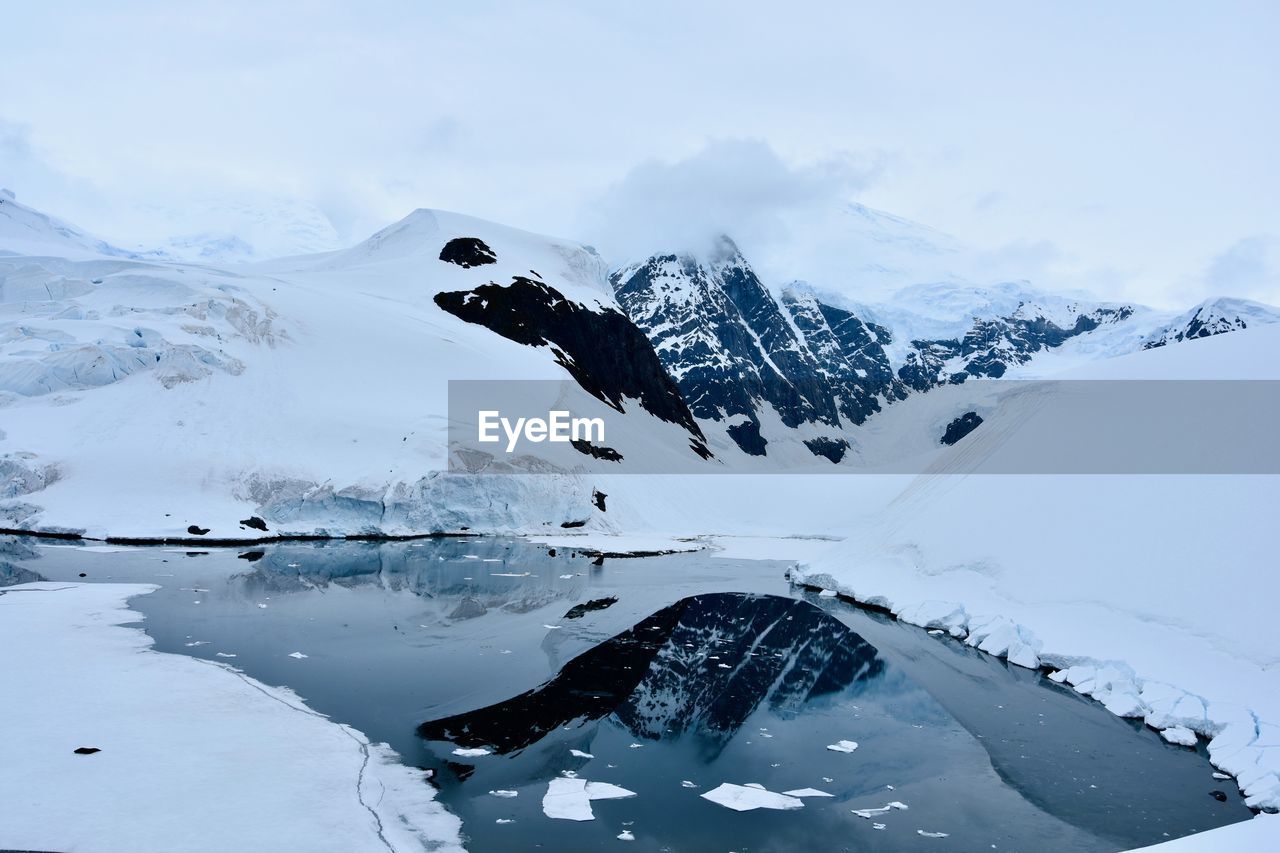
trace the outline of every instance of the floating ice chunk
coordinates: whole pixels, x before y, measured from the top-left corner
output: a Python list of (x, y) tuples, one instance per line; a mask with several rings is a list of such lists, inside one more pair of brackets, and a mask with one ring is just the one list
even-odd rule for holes
[(888, 825), (881, 823), (873, 823), (872, 826), (873, 830), (884, 830)]
[(571, 579), (575, 576), (572, 574), (564, 574), (559, 576), (559, 579), (565, 580), (567, 579)]
[(1175, 726), (1165, 729), (1160, 732), (1163, 739), (1170, 743), (1188, 747), (1194, 747), (1197, 742), (1197, 735), (1191, 730), (1182, 726)]
[(544, 629), (551, 630), (559, 629), (563, 626), (557, 625), (543, 624)]
[(785, 796), (790, 796), (799, 798), (814, 797), (832, 797), (832, 794), (813, 788), (803, 788), (783, 792)]
[(949, 833), (941, 832), (929, 832), (922, 829), (917, 829), (917, 834), (923, 837), (930, 838), (944, 838), (949, 836)]
[(681, 783), (682, 787), (687, 788), (696, 788), (699, 786), (691, 781), (687, 780), (683, 780)]
[(716, 788), (699, 796), (736, 811), (748, 811), (762, 808), (778, 810), (786, 810), (802, 808), (804, 804), (801, 799), (769, 791), (754, 785), (738, 785), (730, 783), (723, 783)]
[(907, 810), (909, 806), (898, 801), (891, 801), (883, 807), (851, 810), (853, 814), (867, 819), (888, 813), (894, 810)]
[(463, 757), (477, 757), (491, 754), (490, 750), (486, 748), (460, 748), (453, 749), (452, 754)]
[(1211, 775), (1214, 779), (1223, 780), (1230, 780), (1232, 777), (1228, 774), (1223, 773), (1219, 772), (1215, 772)]
[(518, 791), (514, 790), (500, 789), (488, 791), (490, 795), (502, 798), (514, 798), (518, 796)]
[(184, 646), (189, 647), (196, 647), (204, 645), (209, 644), (210, 641), (194, 641), (185, 643)]
[(296, 659), (306, 659), (309, 655), (296, 651), (289, 654), (288, 657)]
[(498, 818), (495, 822), (500, 825), (512, 824), (516, 821), (513, 819)]
[(625, 841), (634, 841), (635, 837), (633, 833), (629, 830), (625, 830), (615, 837), (620, 840)]
[(767, 790), (763, 784), (757, 783), (745, 783), (744, 786), (754, 788), (761, 790)]
[(569, 749), (572, 756), (580, 758), (592, 759), (594, 756), (586, 752), (576, 749)]
[(579, 774), (573, 770), (566, 769), (561, 771), (561, 776), (568, 778), (577, 778)]
[(490, 576), (497, 577), (511, 577), (515, 578), (522, 577), (527, 577), (531, 576), (531, 572), (513, 573), (508, 572), (490, 573)]
[(265, 609), (269, 606), (268, 605), (264, 603), (259, 603), (258, 602), (257, 607), (261, 609)]
[(629, 745), (630, 750), (631, 749), (636, 749), (641, 748), (645, 745), (638, 743), (633, 743)]
[(623, 798), (635, 796), (635, 792), (609, 783), (593, 782), (578, 778), (562, 778), (550, 780), (549, 786), (542, 803), (544, 813), (549, 818), (582, 821), (591, 820), (595, 818), (590, 806), (590, 800)]
[(216, 657), (227, 658), (236, 658), (237, 654), (231, 653), (218, 652), (214, 654)]
[(819, 594), (820, 597), (828, 598), (832, 598), (837, 597), (838, 593), (836, 590), (830, 589), (822, 589)]
[(733, 668), (730, 665), (721, 663), (716, 665), (719, 668), (729, 669)]
[(845, 753), (851, 753), (858, 748), (858, 743), (850, 740), (841, 740), (834, 744), (826, 745), (827, 750)]

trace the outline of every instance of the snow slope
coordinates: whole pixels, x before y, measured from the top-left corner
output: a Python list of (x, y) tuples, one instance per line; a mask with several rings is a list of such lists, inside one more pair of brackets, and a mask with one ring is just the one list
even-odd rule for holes
[[(370, 744), (361, 733), (309, 710), (291, 691), (265, 686), (226, 666), (150, 651), (151, 640), (139, 629), (122, 626), (139, 618), (124, 602), (152, 588), (138, 585), (37, 583), (8, 588), (0, 595), (0, 684), (7, 697), (24, 697), (22, 702), (6, 702), (6, 723), (22, 736), (0, 741), (0, 848), (93, 851), (300, 850), (351, 853), (355, 851), (461, 851), (460, 822), (437, 803), (422, 771), (404, 767), (386, 744)], [(89, 755), (74, 754), (81, 746), (101, 750)]]
[[(1272, 604), (1280, 594), (1280, 578), (1271, 569), (1279, 545), (1273, 517), (1280, 500), (1280, 478), (1273, 476), (972, 476), (960, 469), (939, 469), (915, 479), (885, 507), (846, 529), (848, 539), (799, 569), (797, 577), (891, 609), (909, 621), (948, 630), (1019, 664), (1063, 669), (1065, 680), (1125, 716), (1140, 717), (1159, 729), (1182, 724), (1210, 740), (1209, 752), (1216, 765), (1237, 776), (1254, 807), (1280, 808), (1280, 704), (1280, 670), (1273, 628)], [(1091, 378), (1280, 378), (1280, 328), (1272, 326), (1101, 362), (1075, 375)]]
[[(420, 210), (351, 249), (232, 270), (94, 255), (57, 224), (8, 200), (37, 236), (13, 245), (62, 243), (74, 259), (0, 255), (0, 527), (80, 531), (92, 536), (186, 536), (193, 525), (215, 538), (250, 538), (262, 534), (239, 523), (255, 515), (266, 520), (269, 533), (400, 534), (462, 530), (537, 530), (592, 518), (591, 487), (575, 475), (445, 477), (448, 379), (568, 379), (550, 346), (527, 346), (449, 314), (433, 301), (436, 295), (524, 277), (556, 292), (594, 317), (615, 306), (602, 261), (586, 248), (444, 212)], [(496, 252), (496, 263), (467, 269), (439, 259), (443, 244), (457, 236), (479, 237)], [(684, 431), (631, 407), (644, 436), (682, 435)]]

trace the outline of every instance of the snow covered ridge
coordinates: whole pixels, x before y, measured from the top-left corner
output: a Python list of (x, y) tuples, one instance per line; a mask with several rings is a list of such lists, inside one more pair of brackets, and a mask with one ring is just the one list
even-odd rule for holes
[[(143, 585), (35, 583), (6, 588), (0, 595), (0, 681), (6, 694), (27, 697), (6, 708), (6, 721), (25, 734), (0, 744), (0, 800), (7, 805), (0, 826), (0, 848), (54, 850), (229, 850), (396, 851), (462, 851), (460, 821), (437, 803), (422, 771), (403, 766), (390, 748), (308, 709), (291, 690), (266, 686), (225, 665), (151, 651), (151, 640), (139, 628), (123, 626), (139, 618), (124, 602), (155, 588)], [(114, 815), (120, 820), (87, 820), (86, 815)]]
[(1043, 293), (1021, 283), (1005, 282), (988, 288), (949, 281), (903, 288), (887, 306), (866, 306), (795, 281), (774, 295), (727, 235), (708, 252), (664, 253), (621, 268), (611, 276), (620, 304), (646, 333), (709, 436), (724, 435), (748, 456), (766, 456), (800, 439), (811, 455), (839, 464), (856, 444), (860, 425), (906, 395), (976, 378), (1037, 375), (1041, 362), (1059, 367), (1064, 356), (1088, 360), (1280, 321), (1280, 310), (1242, 300), (1215, 299), (1178, 318), (1136, 305), (1100, 303)]
[[(573, 472), (516, 478), (447, 476), (447, 386), (449, 379), (564, 379), (568, 373), (635, 422), (631, 432), (667, 441), (683, 431), (685, 445), (698, 441), (698, 427), (646, 341), (616, 308), (604, 261), (589, 248), (441, 211), (418, 211), (353, 248), (229, 269), (131, 257), (5, 197), (0, 235), (0, 528), (85, 534), (90, 537), (247, 539), (299, 535), (413, 535), (437, 532), (541, 532), (604, 522), (589, 483)], [(513, 332), (465, 295), (482, 291), (492, 312), (518, 295), (547, 322)], [(459, 239), (486, 246), (486, 263), (458, 262), (444, 248)], [(439, 305), (456, 297), (467, 306), (465, 320)]]

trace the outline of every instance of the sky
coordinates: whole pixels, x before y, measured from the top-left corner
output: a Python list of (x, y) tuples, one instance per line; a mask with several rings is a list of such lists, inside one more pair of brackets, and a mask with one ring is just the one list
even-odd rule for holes
[(839, 236), (864, 220), (841, 212), (850, 201), (925, 224), (965, 246), (963, 275), (979, 281), (1026, 277), (1039, 285), (1170, 307), (1221, 293), (1280, 303), (1280, 4), (1273, 2), (814, 2), (467, 2), (308, 3), (242, 2), (56, 2), (5, 4), (0, 85), (0, 182), (25, 202), (123, 245), (147, 245), (190, 234), (252, 231), (266, 247), (354, 242), (421, 206), (453, 210), (596, 245), (615, 261), (693, 245), (711, 231), (728, 231), (772, 279), (804, 278), (854, 294), (888, 285), (863, 276), (876, 242)]

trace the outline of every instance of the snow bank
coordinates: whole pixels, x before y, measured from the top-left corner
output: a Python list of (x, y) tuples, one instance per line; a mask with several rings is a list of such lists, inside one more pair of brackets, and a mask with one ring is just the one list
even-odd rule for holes
[[(6, 804), (0, 827), (0, 849), (203, 851), (207, 850), (414, 851), (461, 851), (460, 822), (438, 804), (423, 772), (403, 766), (387, 745), (369, 743), (361, 733), (311, 711), (291, 691), (265, 686), (224, 665), (150, 651), (151, 641), (139, 630), (121, 626), (140, 617), (125, 606), (126, 598), (153, 590), (145, 585), (39, 583), (0, 589), (0, 692), (24, 701), (6, 703), (6, 724), (21, 736), (0, 740), (0, 801)], [(85, 756), (74, 752), (81, 747), (101, 750)]]
[[(1280, 576), (1271, 570), (1277, 547), (1273, 514), (1280, 497), (1280, 478), (1269, 476), (969, 476), (960, 471), (943, 471), (916, 479), (882, 509), (846, 526), (848, 539), (793, 570), (793, 579), (887, 608), (907, 622), (942, 631), (1020, 666), (1055, 670), (1052, 678), (1098, 700), (1116, 715), (1141, 719), (1177, 744), (1206, 738), (1212, 764), (1236, 777), (1250, 807), (1280, 809), (1280, 728), (1280, 660), (1275, 649), (1273, 603), (1280, 595)], [(1148, 351), (1089, 367), (1090, 378), (1273, 378), (1280, 370), (1280, 328), (1264, 327)]]
[(1206, 832), (1192, 835), (1140, 849), (1144, 852), (1157, 853), (1222, 853), (1227, 850), (1236, 853), (1270, 853), (1280, 848), (1280, 816), (1261, 814), (1251, 820), (1240, 822)]

